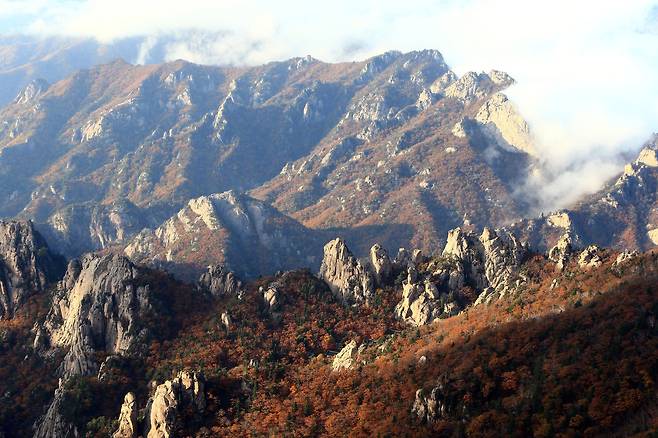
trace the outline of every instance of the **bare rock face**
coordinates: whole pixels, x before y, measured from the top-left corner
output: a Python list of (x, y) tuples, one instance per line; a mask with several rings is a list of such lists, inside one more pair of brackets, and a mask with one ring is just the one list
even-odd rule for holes
[(203, 376), (195, 372), (181, 371), (174, 379), (166, 381), (162, 384), (158, 385), (154, 394), (149, 401), (147, 408), (146, 424), (146, 438), (169, 438), (177, 436), (176, 430), (181, 420), (180, 416), (184, 410), (191, 410), (195, 413), (201, 413), (205, 410), (206, 404), (205, 391), (204, 387), (205, 383)]
[(477, 305), (501, 297), (522, 282), (517, 271), (527, 252), (527, 248), (512, 234), (503, 230), (495, 231), (485, 228), (480, 236), (465, 232), (458, 228), (449, 232), (447, 242), (441, 258), (430, 263), (430, 273), (426, 273), (420, 279), (413, 263), (409, 265), (407, 279), (403, 284), (402, 299), (395, 308), (396, 318), (417, 326), (428, 324), (440, 318), (455, 315), (471, 302), (459, 296), (461, 289), (468, 286), (480, 294), (473, 304)]
[(363, 264), (353, 256), (342, 239), (338, 238), (326, 244), (324, 248), (324, 255), (320, 271), (320, 278), (324, 279), (329, 286), (333, 294), (343, 301), (343, 303), (352, 305), (359, 304), (367, 304), (374, 294), (374, 280), (372, 275)]
[(459, 228), (449, 232), (447, 242), (443, 252), (444, 256), (453, 258), (463, 264), (466, 282), (471, 284), (475, 289), (482, 292), (478, 302), (486, 297), (487, 302), (493, 293), (503, 296), (510, 286), (516, 270), (521, 263), (527, 252), (526, 245), (522, 243), (512, 234), (504, 230), (494, 231), (486, 227), (479, 238), (471, 233), (465, 233)]
[(601, 251), (599, 247), (595, 245), (590, 245), (584, 250), (580, 254), (578, 260), (578, 264), (581, 268), (588, 269), (599, 267), (603, 262), (601, 255)]
[(639, 256), (639, 252), (637, 251), (624, 251), (619, 254), (615, 260), (613, 264), (614, 267), (619, 267), (629, 262)]
[(377, 284), (381, 285), (388, 280), (392, 272), (392, 263), (385, 249), (380, 244), (376, 244), (371, 247), (370, 254), (370, 262), (373, 268)]
[(61, 370), (64, 377), (94, 374), (99, 370), (93, 355), (99, 350), (112, 354), (127, 354), (141, 340), (146, 336), (146, 330), (141, 327), (140, 320), (144, 313), (150, 309), (150, 287), (140, 279), (140, 270), (125, 257), (116, 255), (103, 256), (87, 255), (81, 261), (75, 260), (70, 263), (64, 278), (60, 283), (53, 298), (53, 302), (43, 327), (49, 347), (68, 350)]
[(418, 326), (427, 324), (445, 315), (450, 315), (459, 309), (458, 305), (445, 294), (441, 294), (436, 285), (427, 278), (421, 281), (417, 281), (414, 269), (409, 267), (408, 276), (403, 285), (402, 299), (395, 308), (395, 313), (396, 317), (410, 324)]
[(78, 433), (77, 429), (65, 419), (62, 413), (64, 408), (65, 398), (65, 390), (60, 380), (60, 385), (55, 391), (55, 395), (44, 416), (37, 421), (34, 426), (34, 438), (77, 437)]
[(496, 144), (502, 148), (514, 152), (522, 151), (534, 156), (536, 152), (533, 139), (528, 125), (524, 118), (516, 111), (516, 109), (509, 99), (503, 93), (496, 93), (483, 105), (475, 116), (475, 120), (492, 143)]
[(573, 240), (570, 233), (565, 233), (558, 241), (555, 246), (550, 249), (548, 253), (548, 258), (552, 261), (556, 263), (556, 271), (563, 271), (570, 258), (574, 252), (574, 245)]
[(138, 425), (137, 424), (137, 406), (135, 396), (131, 391), (125, 395), (123, 404), (122, 405), (119, 418), (119, 426), (117, 431), (113, 434), (113, 438), (133, 438), (137, 436)]
[(209, 265), (207, 271), (201, 275), (197, 283), (197, 287), (202, 290), (206, 290), (216, 297), (231, 295), (238, 295), (241, 290), (242, 285), (233, 272), (229, 270), (223, 265)]
[(58, 273), (59, 261), (51, 255), (45, 242), (38, 232), (36, 232), (31, 222), (0, 221), (0, 319), (11, 318), (19, 307), (31, 294), (43, 292), (48, 282), (54, 280)]
[(337, 371), (349, 369), (354, 365), (358, 357), (359, 349), (358, 345), (356, 340), (352, 340), (347, 344), (343, 348), (335, 357), (332, 363), (332, 370)]

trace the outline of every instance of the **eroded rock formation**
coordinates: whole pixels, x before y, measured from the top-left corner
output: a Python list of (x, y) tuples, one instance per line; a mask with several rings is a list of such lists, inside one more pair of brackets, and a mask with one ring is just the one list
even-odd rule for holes
[(184, 411), (189, 409), (195, 414), (203, 413), (206, 407), (205, 388), (205, 382), (203, 376), (195, 372), (181, 371), (176, 377), (157, 386), (154, 394), (148, 402), (146, 418), (146, 438), (169, 438), (178, 436), (177, 428), (181, 422), (181, 417)]
[(15, 312), (31, 294), (43, 292), (48, 282), (53, 281), (58, 274), (60, 261), (50, 254), (45, 241), (35, 230), (31, 222), (7, 221), (0, 221), (0, 319), (11, 318)]
[(63, 376), (96, 374), (98, 366), (93, 353), (101, 351), (112, 354), (126, 354), (142, 340), (146, 338), (146, 329), (143, 325), (143, 319), (150, 308), (151, 287), (140, 278), (140, 270), (125, 257), (116, 255), (101, 256), (89, 255), (79, 260), (70, 261), (65, 277), (58, 286), (49, 312), (43, 326), (47, 345), (53, 348), (63, 349), (67, 351), (61, 370)]
[(326, 244), (324, 248), (324, 255), (320, 271), (320, 278), (324, 279), (329, 286), (333, 294), (346, 304), (367, 304), (374, 294), (374, 280), (372, 275), (367, 268), (353, 256), (342, 239), (338, 238)]

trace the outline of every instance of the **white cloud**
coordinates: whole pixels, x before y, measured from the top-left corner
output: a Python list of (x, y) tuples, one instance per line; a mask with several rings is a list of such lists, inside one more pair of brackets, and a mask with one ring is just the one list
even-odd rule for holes
[(140, 60), (144, 60), (158, 37), (175, 35), (166, 45), (168, 59), (184, 58), (201, 63), (257, 64), (273, 60), (309, 54), (327, 61), (353, 60), (392, 49), (407, 50), (437, 47), (457, 71), (499, 69), (509, 72), (519, 83), (508, 92), (528, 119), (540, 142), (540, 149), (556, 179), (542, 181), (548, 189), (547, 199), (567, 199), (598, 186), (617, 168), (618, 153), (635, 148), (658, 127), (658, 4), (656, 0), (600, 1), (555, 0), (551, 2), (512, 0), (411, 0), (403, 1), (377, 0), (318, 2), (294, 0), (216, 0), (78, 0), (56, 1), (34, 0), (0, 0), (0, 24), (14, 17), (29, 16), (27, 28), (32, 33), (92, 36), (102, 41), (140, 35), (152, 36), (142, 47)]

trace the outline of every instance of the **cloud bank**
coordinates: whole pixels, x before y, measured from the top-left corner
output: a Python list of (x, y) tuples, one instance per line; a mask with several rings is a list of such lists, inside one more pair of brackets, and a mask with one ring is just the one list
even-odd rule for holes
[(442, 1), (414, 0), (401, 1), (375, 0), (321, 2), (246, 0), (241, 1), (169, 0), (61, 0), (0, 0), (0, 24), (5, 33), (18, 31), (41, 35), (89, 36), (105, 42), (133, 36), (147, 36), (136, 61), (147, 61), (151, 50), (163, 39), (167, 59), (183, 58), (194, 62), (213, 64), (255, 64), (309, 54), (326, 61), (355, 60), (390, 50), (439, 49), (457, 73), (495, 68), (509, 72), (518, 82), (508, 93), (534, 130), (547, 169), (545, 175), (528, 183), (538, 190), (541, 207), (547, 209), (566, 205), (583, 194), (599, 189), (604, 181), (620, 170), (623, 154), (634, 150), (658, 128), (658, 4), (657, 0), (540, 2), (515, 0), (446, 0)]

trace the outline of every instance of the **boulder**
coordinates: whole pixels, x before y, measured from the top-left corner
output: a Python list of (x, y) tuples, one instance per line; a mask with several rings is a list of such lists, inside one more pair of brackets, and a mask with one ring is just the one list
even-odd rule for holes
[(349, 369), (354, 365), (357, 359), (359, 351), (359, 348), (356, 340), (352, 340), (347, 344), (343, 348), (335, 357), (332, 363), (332, 370), (337, 371)]

